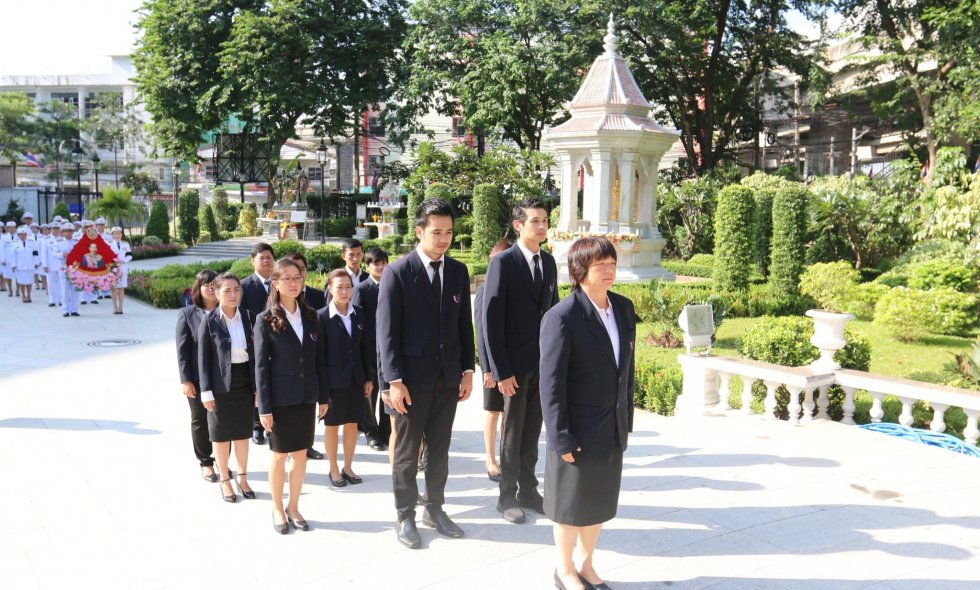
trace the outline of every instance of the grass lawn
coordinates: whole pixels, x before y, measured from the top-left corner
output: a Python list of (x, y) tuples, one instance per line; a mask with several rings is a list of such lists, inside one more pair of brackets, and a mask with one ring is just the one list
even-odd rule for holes
[[(902, 343), (871, 322), (854, 320), (848, 323), (848, 327), (868, 339), (871, 345), (871, 363), (870, 372), (886, 375), (940, 383), (948, 380), (942, 376), (943, 365), (953, 358), (951, 353), (969, 349), (972, 339), (950, 336), (936, 336), (924, 339), (917, 343)], [(714, 354), (737, 356), (742, 334), (760, 319), (756, 318), (733, 318), (725, 320), (718, 332), (716, 342), (712, 350)], [(637, 361), (650, 360), (676, 365), (676, 356), (684, 348), (666, 349), (652, 346), (643, 342), (649, 333), (652, 326), (640, 324), (637, 328), (637, 340), (641, 343), (638, 347)]]

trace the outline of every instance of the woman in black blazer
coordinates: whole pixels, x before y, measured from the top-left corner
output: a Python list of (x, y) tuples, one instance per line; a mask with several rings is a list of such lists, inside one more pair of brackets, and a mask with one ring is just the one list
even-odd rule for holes
[[(491, 481), (499, 483), (501, 479), (501, 473), (497, 458), (497, 432), (504, 406), (503, 394), (497, 388), (489, 362), (483, 325), (483, 293), (485, 285), (481, 284), (477, 289), (474, 298), (473, 310), (476, 339), (477, 355), (483, 375), (483, 406), (486, 413), (484, 423), (484, 439), (486, 455), (485, 465), (488, 477)], [(505, 240), (500, 240), (493, 248), (489, 255), (489, 259), (493, 259), (496, 255), (510, 247), (511, 243)], [(501, 425), (501, 438), (503, 437), (502, 424)]]
[[(321, 331), (325, 336), (326, 370), (330, 380), (331, 404), (324, 421), (326, 425), (324, 439), (326, 453), (330, 462), (330, 481), (336, 487), (359, 484), (363, 481), (353, 472), (352, 465), (358, 434), (357, 426), (364, 414), (364, 398), (369, 396), (373, 388), (368, 367), (372, 357), (368, 348), (364, 330), (366, 317), (363, 309), (350, 303), (353, 287), (350, 275), (342, 268), (328, 274), (327, 285), (331, 298), (326, 308), (318, 312)], [(337, 462), (339, 430), (343, 424), (344, 468), (340, 469)]]
[(213, 450), (208, 431), (207, 420), (207, 412), (200, 399), (200, 379), (198, 373), (198, 331), (205, 313), (217, 307), (218, 302), (214, 292), (212, 282), (218, 274), (212, 270), (206, 268), (197, 274), (191, 290), (191, 297), (193, 304), (179, 310), (176, 327), (176, 337), (178, 368), (183, 393), (186, 397), (191, 410), (191, 432), (194, 452), (200, 464), (202, 476), (205, 480), (213, 483), (219, 481), (214, 469)]
[[(281, 259), (274, 266), (266, 310), (259, 314), (255, 325), (256, 377), (259, 415), (263, 428), (270, 433), (269, 444), (273, 454), (269, 469), (270, 488), (274, 504), (273, 517), (274, 529), (281, 534), (287, 534), (290, 522), (298, 530), (308, 531), (310, 527), (298, 510), (307, 461), (306, 450), (313, 444), (316, 420), (327, 412), (330, 391), (326, 375), (323, 346), (315, 311), (307, 305), (303, 296), (304, 282), (299, 266), (293, 260)], [(291, 454), (289, 477), (289, 505), (283, 508), (286, 457)]]
[(228, 463), (233, 445), (238, 469), (236, 485), (245, 499), (254, 499), (255, 495), (247, 481), (248, 441), (252, 434), (253, 413), (255, 401), (255, 387), (253, 379), (255, 362), (251, 325), (239, 308), (242, 293), (240, 281), (234, 274), (227, 272), (217, 276), (212, 282), (219, 306), (205, 314), (198, 332), (198, 361), (203, 405), (209, 411), (208, 418), (209, 437), (214, 444), (214, 450), (219, 474), (222, 499), (234, 503), (237, 499), (230, 482)]
[[(633, 416), (635, 317), (630, 299), (609, 291), (615, 281), (617, 256), (614, 246), (605, 238), (589, 237), (574, 242), (568, 253), (568, 270), (573, 292), (544, 315), (540, 333), (540, 385), (542, 409), (547, 432), (544, 509), (554, 523), (554, 536), (560, 557), (553, 581), (560, 590), (588, 587), (608, 588), (593, 568), (592, 557), (603, 523), (616, 517), (624, 454)], [(577, 543), (585, 557), (580, 570), (576, 570), (572, 558)]]

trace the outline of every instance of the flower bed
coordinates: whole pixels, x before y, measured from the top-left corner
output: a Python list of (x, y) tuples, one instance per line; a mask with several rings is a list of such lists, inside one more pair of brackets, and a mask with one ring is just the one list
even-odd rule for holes
[(160, 244), (158, 245), (148, 245), (138, 246), (132, 249), (132, 260), (141, 260), (178, 255), (182, 247), (174, 244)]

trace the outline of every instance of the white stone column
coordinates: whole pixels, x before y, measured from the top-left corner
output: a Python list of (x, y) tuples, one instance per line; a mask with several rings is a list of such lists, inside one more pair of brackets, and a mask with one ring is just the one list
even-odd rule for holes
[(640, 160), (643, 170), (640, 180), (639, 191), (639, 208), (636, 225), (644, 230), (643, 238), (661, 238), (656, 222), (657, 207), (656, 207), (657, 173), (656, 163), (659, 162), (659, 156), (653, 155), (644, 155)]
[(584, 195), (584, 210), (587, 218), (591, 223), (591, 232), (609, 232), (609, 213), (611, 189), (611, 172), (612, 156), (610, 150), (595, 149), (591, 151), (592, 169), (593, 170), (591, 191), (586, 191)]
[(564, 152), (559, 154), (559, 158), (561, 163), (561, 181), (560, 214), (558, 229), (563, 231), (567, 231), (571, 222), (577, 218), (577, 201), (576, 197), (577, 187), (575, 171), (573, 164), (573, 158), (570, 153)]
[(706, 358), (697, 355), (680, 353), (677, 357), (683, 371), (683, 379), (682, 394), (676, 399), (675, 416), (695, 416), (705, 414), (720, 403), (719, 386), (719, 376), (717, 372), (708, 368)]
[(83, 120), (86, 118), (85, 107), (85, 99), (87, 95), (86, 87), (79, 86), (77, 89), (78, 112), (78, 116), (79, 120)]
[(634, 198), (637, 184), (636, 179), (637, 162), (639, 158), (639, 154), (632, 152), (626, 152), (621, 156), (620, 163), (620, 187), (619, 210), (616, 215), (620, 225), (619, 231), (625, 233), (629, 232), (633, 222), (633, 216)]

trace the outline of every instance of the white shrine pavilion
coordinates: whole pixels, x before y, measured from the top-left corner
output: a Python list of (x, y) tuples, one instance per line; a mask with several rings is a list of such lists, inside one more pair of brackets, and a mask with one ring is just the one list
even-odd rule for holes
[[(572, 242), (586, 235), (602, 235), (614, 243), (618, 250), (617, 282), (644, 282), (654, 278), (672, 280), (676, 277), (661, 266), (661, 253), (666, 243), (657, 226), (657, 177), (660, 161), (665, 153), (676, 141), (680, 133), (663, 127), (650, 118), (651, 105), (644, 97), (623, 57), (619, 53), (613, 18), (611, 14), (603, 46), (606, 51), (595, 60), (583, 84), (568, 107), (571, 119), (545, 132), (545, 139), (551, 143), (561, 163), (560, 225), (549, 232), (549, 245), (557, 260), (562, 281), (567, 281), (566, 254)], [(582, 219), (578, 219), (579, 170), (582, 175)]]

